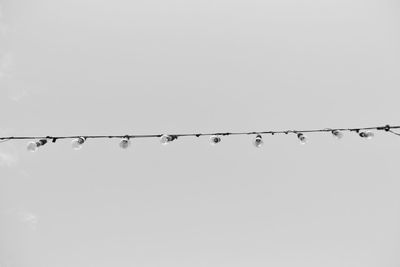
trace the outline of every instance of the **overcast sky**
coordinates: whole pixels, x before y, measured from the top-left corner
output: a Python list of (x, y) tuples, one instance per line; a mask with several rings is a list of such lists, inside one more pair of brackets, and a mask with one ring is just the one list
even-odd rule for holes
[[(289, 0), (197, 0), (105, 1), (101, 0), (0, 0), (0, 135), (129, 134), (193, 132), (248, 131), (336, 127), (360, 127), (400, 123), (399, 111), (400, 67), (400, 3), (395, 0), (337, 0), (333, 1)], [(157, 139), (134, 140), (131, 148), (125, 151), (118, 148), (118, 140), (89, 140), (81, 151), (73, 151), (68, 140), (45, 146), (36, 153), (27, 153), (26, 142), (17, 141), (0, 144), (0, 267), (48, 267), (169, 266), (174, 267), (203, 266), (347, 267), (400, 266), (400, 184), (398, 164), (400, 137), (381, 132), (373, 140), (363, 140), (355, 134), (348, 134), (339, 142), (327, 134), (309, 135), (308, 145), (301, 146), (295, 136), (266, 136), (264, 149), (254, 149), (251, 136), (225, 137), (218, 146), (210, 146), (207, 138), (182, 138), (168, 146), (161, 146)]]

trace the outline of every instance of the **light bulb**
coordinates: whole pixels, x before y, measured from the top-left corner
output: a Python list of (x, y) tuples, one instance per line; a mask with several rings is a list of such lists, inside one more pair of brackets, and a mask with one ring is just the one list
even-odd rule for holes
[(333, 129), (332, 134), (335, 138), (339, 139), (343, 138), (343, 133), (338, 130), (334, 130)]
[(120, 141), (119, 146), (123, 149), (127, 149), (131, 144), (131, 142), (129, 138), (124, 138)]
[(33, 141), (28, 143), (27, 150), (31, 152), (36, 152), (39, 147), (44, 145), (47, 144), (47, 140), (46, 139), (42, 139), (38, 141)]
[(297, 136), (300, 141), (301, 144), (303, 145), (307, 143), (307, 139), (305, 135), (302, 133), (298, 133)]
[(71, 143), (73, 149), (76, 150), (80, 150), (82, 147), (86, 139), (87, 138), (81, 137), (77, 137), (79, 138), (74, 139)]
[(374, 137), (374, 133), (370, 131), (366, 131), (365, 132), (361, 132), (360, 131), (359, 136), (367, 139), (372, 139)]
[(367, 133), (367, 139), (372, 139), (374, 137), (374, 133), (370, 131), (368, 132)]
[(30, 152), (34, 152), (37, 151), (38, 148), (37, 143), (38, 142), (31, 141), (33, 142), (29, 142), (27, 146), (27, 150)]
[(257, 135), (253, 142), (253, 143), (256, 148), (260, 148), (262, 147), (264, 143), (261, 135)]
[(160, 139), (161, 144), (166, 145), (173, 141), (177, 139), (177, 136), (169, 135), (164, 134), (164, 135), (161, 136)]
[(217, 135), (214, 135), (210, 137), (210, 143), (213, 145), (215, 145), (221, 142), (221, 138)]

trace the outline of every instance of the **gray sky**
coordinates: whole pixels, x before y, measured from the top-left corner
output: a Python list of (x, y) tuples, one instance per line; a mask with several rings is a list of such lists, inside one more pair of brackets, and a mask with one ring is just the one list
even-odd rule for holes
[[(299, 1), (289, 0), (259, 1), (251, 0), (235, 1), (219, 0), (191, 1), (17, 0), (0, 0), (0, 135), (128, 134), (225, 131), (374, 126), (388, 123), (399, 124), (400, 6), (398, 1), (374, 0)], [(157, 139), (135, 140), (129, 150), (123, 152), (118, 146), (118, 140), (88, 141), (81, 151), (72, 151), (69, 141), (60, 141), (33, 154), (26, 152), (26, 142), (0, 143), (0, 267), (213, 266), (364, 266), (400, 266), (400, 203), (398, 165), (400, 138), (379, 132), (373, 140), (363, 140), (352, 133), (338, 143), (328, 134), (310, 135), (307, 146), (301, 146), (295, 136), (267, 136), (263, 150), (254, 149), (250, 137), (227, 137), (217, 146), (209, 146), (207, 138), (183, 138), (164, 148)]]

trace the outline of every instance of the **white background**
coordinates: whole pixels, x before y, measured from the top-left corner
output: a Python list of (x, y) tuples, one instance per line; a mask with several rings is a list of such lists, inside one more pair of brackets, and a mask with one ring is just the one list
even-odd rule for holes
[[(356, 127), (399, 124), (400, 6), (398, 1), (375, 0), (297, 1), (160, 0), (140, 1), (70, 0), (0, 0), (0, 135), (127, 134), (234, 131), (251, 131), (333, 127)], [(295, 136), (265, 136), (265, 147), (260, 150), (251, 146), (252, 136), (227, 137), (217, 146), (210, 146), (207, 138), (182, 138), (167, 147), (161, 146), (157, 139), (134, 140), (131, 148), (125, 152), (118, 147), (118, 140), (89, 140), (81, 151), (73, 151), (68, 140), (47, 145), (34, 154), (26, 152), (26, 141), (0, 143), (0, 267), (213, 266), (400, 266), (400, 205), (398, 159), (400, 148), (400, 138), (380, 131), (373, 140), (363, 140), (353, 133), (338, 142), (329, 134), (310, 134), (308, 144), (302, 147)]]

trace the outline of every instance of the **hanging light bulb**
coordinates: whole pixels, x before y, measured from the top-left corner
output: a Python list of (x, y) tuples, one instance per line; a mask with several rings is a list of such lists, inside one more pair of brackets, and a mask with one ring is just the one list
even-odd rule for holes
[(85, 142), (86, 140), (86, 138), (84, 137), (79, 137), (75, 139), (74, 139), (71, 143), (73, 149), (76, 150), (80, 150)]
[(343, 133), (341, 131), (337, 130), (333, 130), (332, 133), (332, 134), (335, 138), (339, 139), (343, 138)]
[(47, 142), (47, 140), (46, 139), (42, 139), (38, 141), (33, 141), (28, 143), (27, 148), (28, 151), (33, 152), (37, 151), (37, 149), (41, 146), (45, 145)]
[(210, 137), (210, 143), (213, 145), (215, 145), (221, 142), (221, 137), (217, 135), (214, 135)]
[(131, 142), (129, 137), (124, 137), (120, 142), (119, 144), (120, 148), (125, 149), (127, 149), (131, 144)]
[(359, 136), (367, 139), (372, 139), (374, 137), (374, 133), (370, 131), (362, 131), (364, 132), (361, 132), (360, 131)]
[(162, 135), (160, 139), (161, 144), (166, 145), (171, 141), (171, 137), (168, 135)]
[(367, 139), (372, 139), (374, 137), (374, 133), (370, 131), (368, 132), (367, 133)]
[(161, 144), (166, 145), (173, 141), (177, 139), (177, 136), (169, 135), (165, 135), (165, 134), (161, 136), (160, 140)]
[(260, 148), (262, 147), (264, 143), (261, 135), (259, 133), (254, 140), (253, 143), (256, 148)]
[(305, 135), (302, 133), (298, 133), (297, 136), (300, 141), (300, 143), (304, 145), (305, 144), (307, 143), (307, 139)]
[(27, 146), (27, 150), (30, 152), (34, 152), (36, 151), (38, 147), (36, 143), (37, 142), (32, 141), (30, 142), (29, 142)]

